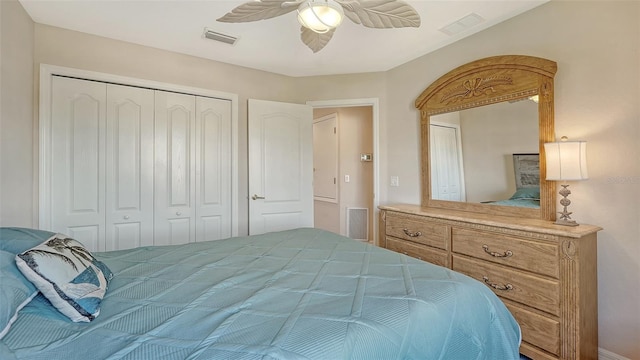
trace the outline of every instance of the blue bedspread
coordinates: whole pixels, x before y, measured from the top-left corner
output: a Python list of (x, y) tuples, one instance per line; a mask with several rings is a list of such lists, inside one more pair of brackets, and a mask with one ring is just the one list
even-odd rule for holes
[(59, 313), (40, 295), (20, 312), (18, 319), (0, 345), (0, 359), (92, 360), (103, 359), (448, 359), (519, 359), (520, 328), (501, 301), (484, 285), (464, 275), (393, 252), (316, 229), (297, 229), (284, 232), (175, 246), (148, 247), (95, 254), (97, 258), (107, 264), (115, 274), (102, 305), (100, 316), (91, 323), (72, 323)]
[(540, 208), (540, 201), (537, 199), (508, 199), (506, 200), (502, 200), (490, 202), (486, 204), (494, 205), (511, 206), (531, 208)]

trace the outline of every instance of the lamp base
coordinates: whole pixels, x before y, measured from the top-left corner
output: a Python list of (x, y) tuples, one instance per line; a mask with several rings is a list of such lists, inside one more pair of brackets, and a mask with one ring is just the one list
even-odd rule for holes
[(561, 185), (562, 189), (558, 193), (564, 197), (559, 201), (564, 207), (563, 211), (558, 213), (561, 215), (556, 221), (555, 224), (567, 226), (577, 226), (579, 225), (576, 221), (572, 220), (570, 216), (572, 213), (567, 210), (567, 208), (572, 202), (568, 199), (568, 195), (572, 193), (568, 188), (569, 185)]
[(579, 225), (576, 221), (572, 220), (568, 220), (561, 218), (554, 222), (554, 224), (568, 226), (577, 226)]

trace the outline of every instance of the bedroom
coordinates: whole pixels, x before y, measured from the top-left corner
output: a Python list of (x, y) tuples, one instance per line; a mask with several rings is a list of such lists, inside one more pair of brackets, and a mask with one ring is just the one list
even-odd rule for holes
[[(638, 105), (640, 79), (638, 49), (640, 7), (637, 2), (551, 2), (484, 31), (386, 72), (318, 77), (292, 78), (205, 60), (33, 23), (16, 1), (2, 1), (2, 152), (1, 226), (37, 226), (37, 94), (38, 64), (43, 63), (238, 93), (242, 102), (254, 98), (301, 103), (309, 99), (380, 98), (380, 204), (419, 203), (420, 177), (418, 143), (418, 115), (412, 104), (424, 87), (454, 67), (481, 58), (498, 54), (527, 54), (557, 61), (555, 112), (556, 134), (588, 141), (590, 180), (572, 184), (572, 210), (577, 221), (604, 227), (598, 236), (599, 345), (603, 359), (640, 358), (640, 286), (640, 227), (640, 166), (637, 159), (640, 154), (640, 113)], [(401, 186), (392, 188), (388, 182), (393, 175), (400, 176)], [(246, 109), (240, 108), (239, 119), (246, 119)], [(246, 132), (245, 121), (240, 120), (240, 133)], [(240, 158), (239, 168), (246, 169), (246, 160)], [(240, 196), (246, 196), (247, 189), (240, 189)]]

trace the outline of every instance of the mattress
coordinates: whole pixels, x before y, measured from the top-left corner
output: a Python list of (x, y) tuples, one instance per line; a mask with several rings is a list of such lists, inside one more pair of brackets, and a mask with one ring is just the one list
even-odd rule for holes
[(305, 228), (261, 235), (181, 245), (148, 247), (93, 254), (115, 273), (102, 304), (100, 315), (90, 323), (73, 323), (51, 306), (40, 294), (20, 311), (18, 318), (0, 344), (0, 359), (181, 359), (519, 359), (520, 328), (502, 302), (483, 284), (460, 273), (322, 230)]

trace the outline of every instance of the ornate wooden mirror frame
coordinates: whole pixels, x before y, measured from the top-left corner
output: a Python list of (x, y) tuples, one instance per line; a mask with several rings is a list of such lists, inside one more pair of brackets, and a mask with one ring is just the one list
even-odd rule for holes
[[(496, 215), (516, 216), (527, 218), (555, 219), (555, 182), (545, 180), (546, 167), (544, 152), (544, 143), (554, 141), (554, 76), (557, 70), (557, 64), (552, 61), (536, 57), (516, 55), (505, 55), (481, 59), (458, 67), (441, 77), (424, 90), (415, 102), (416, 108), (420, 110), (421, 120), (421, 137), (422, 195), (421, 202), (422, 206), (470, 211)], [(540, 208), (538, 209), (438, 200), (432, 199), (430, 182), (429, 149), (429, 127), (430, 116), (502, 102), (526, 98), (538, 95), (540, 179)]]

